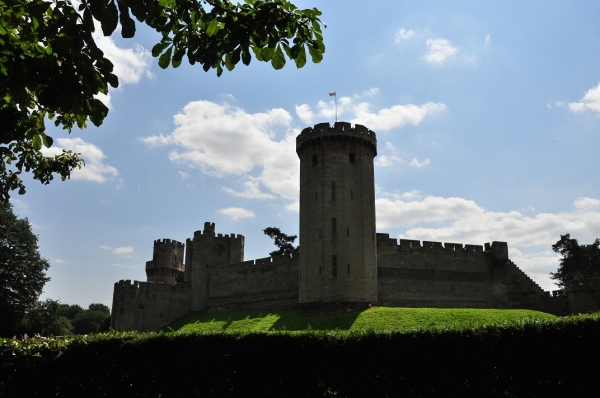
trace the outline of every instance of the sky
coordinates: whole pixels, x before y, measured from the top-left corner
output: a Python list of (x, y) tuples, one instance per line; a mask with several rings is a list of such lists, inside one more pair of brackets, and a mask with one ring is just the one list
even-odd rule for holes
[(103, 99), (111, 109), (102, 126), (67, 133), (48, 124), (48, 132), (56, 141), (48, 153), (69, 148), (81, 153), (87, 164), (64, 183), (57, 178), (48, 186), (26, 177), (27, 194), (11, 198), (16, 214), (28, 218), (39, 238), (39, 252), (52, 263), (42, 297), (85, 306), (95, 302), (111, 305), (114, 282), (124, 279), (145, 281), (145, 262), (151, 259), (154, 239), (170, 238), (183, 242), (208, 221), (216, 223), (216, 232), (245, 235), (245, 260), (267, 257), (275, 248), (262, 229), (275, 226), (291, 236), (298, 233), (299, 166), (294, 139), (304, 127), (335, 120), (334, 99), (327, 93), (337, 91), (339, 120), (362, 124), (377, 133), (378, 155), (375, 160), (377, 230), (391, 237), (482, 245), (493, 241), (508, 241), (509, 257), (545, 290), (557, 289), (548, 274), (558, 268), (558, 257), (550, 247), (566, 233), (587, 245), (600, 235), (600, 187), (597, 174), (600, 167), (600, 4), (596, 1), (368, 1), (302, 0), (294, 3), (301, 8), (317, 7), (323, 12), (325, 49), (323, 62), (297, 69), (291, 60), (281, 71), (257, 61), (221, 75), (184, 63), (177, 69), (161, 70), (149, 51), (160, 39), (156, 33), (139, 25), (135, 38), (96, 37), (107, 57), (113, 61), (121, 85)]

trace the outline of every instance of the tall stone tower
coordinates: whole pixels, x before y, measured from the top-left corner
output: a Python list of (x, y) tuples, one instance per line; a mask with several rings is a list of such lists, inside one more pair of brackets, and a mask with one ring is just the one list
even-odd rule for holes
[(337, 303), (365, 305), (377, 301), (377, 263), (375, 221), (374, 157), (377, 153), (376, 134), (360, 124), (352, 128), (350, 123), (336, 122), (332, 128), (327, 122), (303, 130), (296, 140), (296, 150), (300, 160), (300, 228), (299, 305), (307, 307), (320, 303)]
[(154, 240), (153, 260), (146, 262), (146, 273), (148, 282), (174, 284), (183, 280), (184, 272), (184, 266), (183, 262), (184, 256), (184, 244), (174, 240), (168, 239)]

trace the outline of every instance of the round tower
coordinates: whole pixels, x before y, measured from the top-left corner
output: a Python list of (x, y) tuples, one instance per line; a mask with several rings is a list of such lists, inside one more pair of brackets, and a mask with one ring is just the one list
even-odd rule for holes
[(310, 307), (311, 303), (334, 303), (366, 305), (377, 301), (377, 271), (375, 217), (374, 157), (377, 153), (376, 134), (358, 123), (352, 128), (350, 123), (336, 122), (332, 128), (327, 122), (303, 130), (296, 140), (296, 150), (300, 160), (300, 225), (299, 302), (300, 306)]
[(183, 281), (185, 267), (183, 263), (184, 253), (184, 244), (174, 240), (168, 239), (154, 240), (153, 260), (146, 262), (146, 269), (147, 281), (151, 282), (173, 284)]

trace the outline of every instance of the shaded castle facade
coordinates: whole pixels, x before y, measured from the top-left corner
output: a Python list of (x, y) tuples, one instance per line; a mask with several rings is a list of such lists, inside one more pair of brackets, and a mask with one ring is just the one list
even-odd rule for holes
[(297, 138), (296, 150), (300, 160), (300, 253), (244, 261), (244, 236), (215, 234), (215, 224), (206, 222), (202, 231), (197, 231), (185, 244), (167, 239), (154, 241), (153, 260), (146, 263), (147, 282), (118, 281), (114, 287), (111, 327), (120, 330), (157, 330), (190, 311), (211, 313), (247, 310), (296, 309), (306, 313), (323, 313), (363, 308), (373, 305), (417, 307), (524, 308), (561, 314), (568, 312), (568, 301), (545, 292), (508, 258), (508, 246), (504, 241), (479, 245), (391, 239), (388, 234), (376, 233), (374, 169), (373, 161), (377, 153), (376, 134), (363, 126), (339, 122), (332, 127), (327, 122), (304, 129)]

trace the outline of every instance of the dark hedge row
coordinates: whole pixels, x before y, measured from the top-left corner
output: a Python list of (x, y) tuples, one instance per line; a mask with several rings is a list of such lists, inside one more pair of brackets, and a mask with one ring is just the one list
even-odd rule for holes
[(507, 327), (494, 327), (469, 330), (423, 331), (408, 333), (369, 332), (349, 334), (340, 332), (185, 335), (170, 333), (96, 337), (89, 340), (81, 339), (71, 344), (57, 357), (57, 351), (41, 350), (41, 356), (19, 355), (3, 352), (0, 373), (0, 390), (7, 397), (182, 397), (212, 395), (216, 396), (367, 397), (424, 396), (498, 396), (509, 397), (596, 396), (600, 388), (600, 322), (596, 316), (557, 322), (533, 321)]

